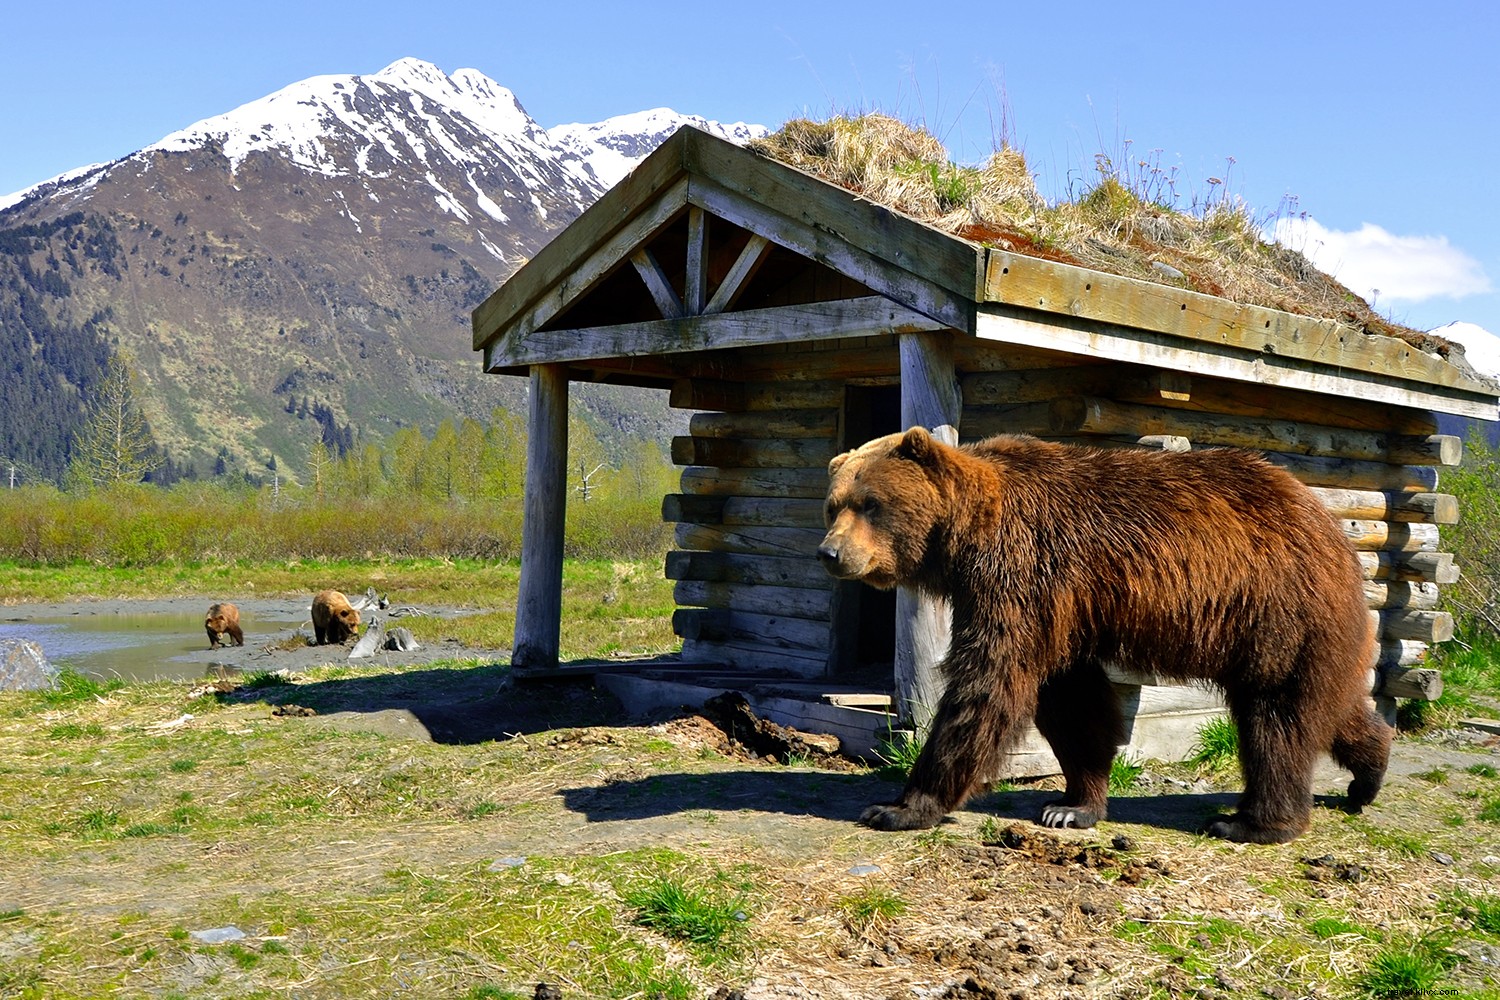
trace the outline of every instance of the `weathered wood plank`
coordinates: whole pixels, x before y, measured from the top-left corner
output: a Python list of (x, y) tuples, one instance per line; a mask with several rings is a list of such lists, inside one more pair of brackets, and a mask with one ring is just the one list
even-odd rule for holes
[(764, 260), (770, 243), (765, 237), (752, 233), (748, 242), (703, 310), (706, 315), (730, 310)]
[(1291, 389), (1283, 389), (1175, 372), (1162, 372), (1163, 380), (1171, 382), (1177, 391), (1170, 391), (1165, 384), (1157, 386), (1154, 380), (1135, 377), (1122, 380), (1122, 384), (1098, 394), (1123, 402), (1158, 405), (1237, 416), (1284, 419), (1305, 423), (1417, 436), (1431, 435), (1438, 432), (1437, 420), (1431, 412)]
[(1352, 519), (1336, 519), (1346, 536), (1358, 551), (1374, 551), (1385, 550), (1408, 553), (1421, 552), (1435, 552), (1439, 542), (1438, 526), (1430, 524)]
[(678, 606), (693, 606), (769, 615), (778, 615), (827, 623), (830, 619), (833, 599), (832, 591), (787, 587), (763, 586), (701, 581), (678, 581), (674, 587), (674, 600)]
[(1420, 522), (1444, 525), (1457, 524), (1459, 517), (1457, 498), (1451, 495), (1432, 493), (1409, 493), (1312, 487), (1312, 493), (1336, 516), (1344, 518)]
[(1315, 319), (1265, 307), (1236, 303), (1222, 298), (1048, 260), (990, 250), (983, 300), (1127, 327), (1138, 327), (1188, 340), (1235, 348), (1251, 356), (1264, 355), (1314, 362), (1331, 368), (1352, 370), (1484, 394), (1488, 391), (1451, 365), (1395, 338), (1363, 334), (1332, 320)]
[[(943, 692), (944, 683), (938, 669), (948, 650), (951, 628), (951, 610), (945, 600), (902, 586), (897, 593), (894, 670), (897, 697), (903, 713), (913, 719), (919, 730), (926, 731)], [(964, 405), (952, 354), (952, 337), (944, 334), (907, 334), (900, 341), (901, 379), (901, 422), (903, 427), (921, 426), (928, 429), (936, 439), (955, 446)]]
[(531, 374), (521, 565), (511, 665), (518, 670), (556, 668), (560, 646), (562, 571), (566, 490), (568, 383), (564, 367), (548, 365), (535, 367)]
[(697, 495), (669, 494), (662, 500), (663, 521), (684, 522), (707, 525), (740, 525), (821, 528), (823, 502), (815, 499), (707, 496)]
[(755, 676), (761, 676), (767, 673), (784, 672), (791, 676), (807, 678), (824, 677), (827, 673), (826, 654), (816, 651), (803, 651), (769, 648), (752, 640), (709, 641), (684, 639), (683, 644), (683, 656), (697, 660), (720, 663)]
[(816, 561), (800, 555), (789, 557), (756, 555), (742, 553), (674, 550), (667, 554), (665, 562), (666, 579), (750, 584), (817, 589), (832, 592), (836, 583)]
[(1462, 440), (1452, 435), (1405, 436), (1384, 434), (1284, 420), (1230, 417), (1157, 407), (1118, 403), (1097, 397), (1084, 396), (1052, 400), (1047, 423), (1053, 433), (1144, 434), (1175, 434), (1188, 437), (1196, 446), (1220, 445), (1295, 453), (1329, 455), (1403, 465), (1457, 465), (1461, 458)]
[(1371, 372), (1352, 371), (1301, 359), (1267, 354), (1253, 355), (1242, 349), (1206, 340), (1189, 341), (1172, 334), (1057, 315), (1042, 315), (1030, 309), (988, 304), (980, 308), (975, 321), (975, 334), (986, 341), (1032, 348), (1043, 348), (1074, 355), (1183, 371), (1190, 374), (1365, 400), (1408, 408), (1497, 420), (1496, 399), (1492, 391), (1467, 387), (1448, 387), (1403, 380)]
[(683, 493), (704, 495), (727, 495), (761, 497), (816, 498), (820, 500), (826, 497), (828, 482), (826, 465), (813, 468), (793, 469), (691, 467), (684, 468), (680, 482)]
[(650, 251), (644, 247), (639, 247), (630, 255), (630, 260), (646, 286), (663, 319), (679, 318), (687, 314), (683, 303), (678, 297), (669, 280)]
[(748, 642), (768, 650), (791, 650), (807, 655), (826, 651), (829, 643), (829, 626), (827, 622), (811, 621), (787, 616), (701, 608), (678, 608), (672, 616), (674, 633), (686, 640), (728, 642)]
[(676, 436), (671, 441), (671, 456), (674, 464), (684, 466), (713, 466), (731, 468), (802, 468), (826, 466), (836, 453), (836, 444), (832, 438), (747, 439)]
[(698, 315), (704, 312), (708, 277), (706, 264), (707, 250), (707, 229), (704, 211), (693, 205), (688, 212), (688, 234), (686, 250), (685, 283), (682, 305), (683, 312), (688, 315)]
[(824, 535), (823, 529), (746, 526), (733, 529), (683, 523), (678, 523), (675, 532), (675, 544), (682, 549), (800, 557), (814, 562), (818, 546)]
[(597, 327), (532, 331), (523, 337), (509, 338), (494, 346), (487, 358), (488, 369), (545, 362), (574, 362), (616, 358), (838, 339), (885, 333), (901, 333), (939, 328), (941, 324), (878, 295), (855, 299), (782, 306), (702, 316), (689, 316)]
[(1430, 668), (1391, 666), (1380, 671), (1380, 680), (1376, 693), (1388, 697), (1435, 701), (1441, 697), (1443, 690), (1443, 681), (1440, 669)]
[(831, 409), (788, 409), (757, 411), (745, 413), (723, 412), (699, 412), (692, 415), (689, 424), (690, 433), (697, 438), (781, 439), (804, 438), (835, 438), (838, 433), (840, 410)]
[(1429, 653), (1428, 644), (1415, 640), (1381, 640), (1375, 644), (1369, 664), (1378, 670), (1383, 670), (1396, 667), (1406, 667), (1425, 662)]
[(1456, 465), (1461, 458), (1461, 439), (1450, 435), (1409, 436), (1381, 434), (1360, 430), (1250, 417), (1239, 417), (1117, 402), (1097, 396), (1062, 396), (1051, 400), (992, 407), (970, 407), (965, 414), (965, 438), (977, 439), (1000, 433), (1029, 433), (1052, 437), (1084, 434), (1115, 437), (1138, 437), (1144, 435), (1171, 435), (1187, 437), (1195, 447), (1222, 446), (1247, 448), (1284, 454), (1306, 454), (1401, 465)]
[(709, 411), (744, 412), (748, 411), (832, 409), (836, 412), (844, 404), (844, 380), (758, 382), (754, 383), (701, 379), (681, 379), (673, 384), (669, 405), (675, 408)]
[(1451, 614), (1439, 611), (1398, 608), (1386, 610), (1373, 610), (1369, 613), (1377, 626), (1381, 637), (1388, 640), (1413, 640), (1429, 643), (1439, 643), (1451, 640), (1454, 634), (1455, 623)]
[(1428, 582), (1441, 585), (1450, 585), (1459, 581), (1460, 568), (1453, 563), (1453, 554), (1433, 551), (1399, 552), (1373, 551), (1361, 551), (1357, 553), (1365, 579)]
[(1438, 471), (1430, 466), (1397, 465), (1381, 462), (1371, 462), (1323, 456), (1299, 455), (1266, 450), (1263, 455), (1271, 462), (1286, 469), (1304, 483), (1315, 486), (1399, 492), (1431, 492), (1437, 487)]
[(1379, 610), (1402, 608), (1422, 610), (1436, 609), (1440, 599), (1440, 590), (1437, 584), (1432, 582), (1378, 580), (1370, 579), (1363, 584), (1367, 603), (1371, 608)]

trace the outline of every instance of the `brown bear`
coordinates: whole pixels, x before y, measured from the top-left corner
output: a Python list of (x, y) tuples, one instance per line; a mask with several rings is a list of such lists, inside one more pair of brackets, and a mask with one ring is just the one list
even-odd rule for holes
[(311, 608), (311, 615), (316, 645), (333, 644), (343, 644), (356, 633), (361, 621), (359, 611), (352, 607), (344, 593), (329, 589), (321, 591), (314, 596)]
[(1254, 453), (1226, 448), (1177, 453), (1055, 444), (1024, 436), (1002, 436), (954, 448), (913, 427), (832, 459), (826, 509), (828, 532), (817, 553), (831, 575), (887, 589), (901, 584), (951, 602), (951, 645), (939, 669), (946, 683), (926, 740), (899, 800), (869, 807), (860, 819), (879, 829), (930, 828), (994, 777), (1000, 755), (1031, 719), (1050, 744), (1067, 780), (1063, 798), (1042, 808), (1041, 824), (1087, 828), (1106, 815), (1109, 768), (1124, 734), (1120, 710), (1103, 668), (1106, 663), (1220, 685), (1238, 728), (1245, 789), (1235, 813), (1211, 819), (1204, 832), (1235, 841), (1278, 843), (1296, 838), (1309, 825), (1314, 761), (1325, 750), (1353, 774), (1346, 805), (1355, 812), (1374, 799), (1384, 778), (1392, 735), (1368, 698), (1373, 637), (1356, 556), (1331, 515), (1299, 481)]
[(239, 622), (239, 612), (234, 604), (226, 602), (212, 604), (206, 614), (204, 624), (210, 643), (210, 649), (220, 648), (223, 635), (228, 635), (236, 646), (244, 646), (243, 632)]

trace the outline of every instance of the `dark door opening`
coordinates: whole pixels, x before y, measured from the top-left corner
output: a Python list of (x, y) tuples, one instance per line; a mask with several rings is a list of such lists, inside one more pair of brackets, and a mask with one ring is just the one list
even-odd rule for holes
[[(858, 582), (841, 582), (836, 596), (833, 667), (835, 675), (852, 680), (866, 677), (883, 687), (889, 687), (894, 678), (895, 624), (896, 592), (878, 590)], [(900, 386), (850, 386), (845, 389), (842, 450), (852, 449), (871, 439), (900, 430)]]

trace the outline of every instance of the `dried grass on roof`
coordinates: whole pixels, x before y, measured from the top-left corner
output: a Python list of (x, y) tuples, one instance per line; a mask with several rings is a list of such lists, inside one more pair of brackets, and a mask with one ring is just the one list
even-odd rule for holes
[(941, 142), (929, 132), (884, 114), (822, 120), (795, 119), (750, 146), (758, 152), (836, 184), (934, 227), (984, 245), (1317, 318), (1329, 318), (1368, 333), (1398, 337), (1423, 350), (1447, 358), (1451, 343), (1380, 317), (1364, 299), (1312, 265), (1302, 253), (1264, 239), (1262, 224), (1214, 178), (1209, 197), (1191, 211), (1178, 210), (1170, 179), (1148, 160), (1122, 166), (1097, 156), (1098, 178), (1077, 199), (1050, 203), (1039, 192), (1022, 153), (1005, 145), (980, 167), (953, 164)]

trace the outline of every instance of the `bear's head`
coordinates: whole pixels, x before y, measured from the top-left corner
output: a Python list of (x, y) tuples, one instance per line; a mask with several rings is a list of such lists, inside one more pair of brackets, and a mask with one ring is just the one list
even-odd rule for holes
[(215, 604), (209, 608), (205, 621), (205, 625), (217, 632), (226, 632), (231, 624), (231, 616), (237, 619), (237, 610), (233, 605), (225, 604)]
[(927, 555), (928, 541), (942, 509), (942, 496), (936, 476), (943, 446), (922, 427), (917, 427), (876, 439), (834, 458), (828, 466), (830, 481), (825, 510), (827, 533), (817, 552), (826, 570), (836, 578), (858, 580), (883, 590), (914, 581)]
[(356, 632), (361, 622), (361, 617), (358, 610), (346, 604), (335, 611), (336, 617), (352, 632)]
[(212, 614), (207, 618), (205, 623), (207, 627), (217, 632), (223, 632), (227, 631), (227, 619), (221, 614)]

